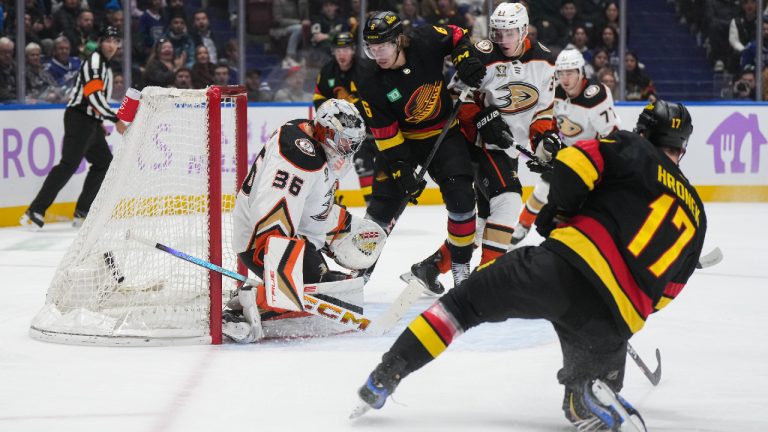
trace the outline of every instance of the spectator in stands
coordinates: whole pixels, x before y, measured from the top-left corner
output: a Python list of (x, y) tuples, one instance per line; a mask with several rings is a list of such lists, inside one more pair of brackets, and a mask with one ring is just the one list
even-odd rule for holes
[(248, 97), (248, 101), (253, 102), (264, 102), (271, 101), (273, 98), (272, 91), (268, 83), (262, 80), (262, 74), (260, 70), (256, 69), (250, 69), (246, 75), (246, 85)]
[(180, 89), (192, 89), (192, 79), (191, 72), (187, 67), (182, 67), (176, 71), (175, 76), (173, 87)]
[(145, 54), (148, 53), (156, 46), (158, 40), (164, 37), (165, 31), (165, 19), (162, 8), (163, 0), (150, 0), (148, 6), (140, 18), (138, 25), (138, 32), (142, 41)]
[(122, 102), (127, 90), (124, 77), (122, 73), (118, 72), (113, 74), (113, 79), (112, 92), (109, 98), (109, 103), (114, 104), (118, 104), (122, 103)]
[(25, 41), (28, 43), (35, 43), (42, 46), (42, 41), (39, 35), (39, 33), (44, 27), (42, 23), (42, 17), (37, 17), (33, 18), (33, 16), (26, 12), (24, 16)]
[[(741, 53), (741, 58), (740, 65), (742, 69), (747, 65), (751, 65), (755, 66), (756, 62), (757, 46), (756, 40), (752, 39)], [(762, 25), (763, 49), (763, 64), (761, 69), (768, 66), (768, 15), (764, 15)]]
[(69, 39), (71, 47), (70, 55), (76, 56), (85, 57), (97, 48), (97, 43), (98, 35), (94, 25), (94, 17), (92, 12), (88, 10), (80, 10), (76, 22), (74, 29), (62, 33)]
[(609, 58), (609, 54), (607, 50), (603, 48), (597, 48), (592, 51), (591, 57), (592, 57), (591, 61), (585, 65), (585, 75), (588, 80), (593, 80), (597, 78), (597, 74), (601, 69), (606, 67), (610, 67)]
[(597, 74), (597, 80), (604, 85), (609, 89), (614, 100), (619, 100), (619, 90), (616, 77), (614, 70), (609, 67), (603, 67)]
[(733, 92), (734, 99), (743, 100), (754, 100), (756, 93), (756, 82), (755, 69), (754, 65), (747, 65), (741, 71), (734, 83)]
[(738, 62), (739, 57), (750, 41), (755, 40), (757, 12), (756, 0), (741, 0), (741, 10), (738, 16), (733, 18), (730, 23), (729, 32), (729, 43), (735, 54), (736, 61), (730, 62), (732, 65)]
[(586, 27), (582, 26), (576, 26), (573, 31), (570, 42), (566, 45), (565, 49), (575, 49), (579, 51), (584, 58), (585, 62), (591, 62), (591, 53), (588, 48), (589, 39), (588, 34)]
[(288, 68), (299, 65), (299, 58), (298, 53), (299, 47), (302, 41), (304, 28), (308, 33), (312, 22), (309, 19), (309, 0), (275, 0), (273, 3), (273, 18), (277, 24), (277, 28), (270, 32), (272, 37), (279, 40), (287, 37), (287, 42), (286, 55), (283, 61), (283, 68)]
[(603, 10), (603, 27), (609, 26), (615, 29), (619, 34), (621, 30), (620, 27), (620, 22), (619, 9), (618, 4), (614, 1), (608, 1)]
[(723, 71), (725, 67), (725, 61), (728, 55), (728, 36), (731, 20), (738, 15), (737, 2), (734, 0), (703, 0), (704, 11), (702, 23), (705, 27), (702, 29), (707, 38), (709, 46), (709, 56), (714, 65), (714, 71), (719, 72)]
[(114, 4), (110, 3), (106, 12), (104, 22), (104, 26), (111, 26), (116, 28), (118, 32), (122, 34), (123, 30), (123, 11), (119, 8), (119, 4)]
[(230, 76), (229, 67), (223, 63), (219, 63), (214, 68), (214, 74), (213, 85), (222, 86), (229, 85), (230, 81)]
[(538, 43), (538, 29), (535, 25), (531, 24), (529, 24), (528, 29), (528, 37), (530, 40), (532, 44), (534, 44)]
[(203, 45), (198, 45), (196, 49), (195, 62), (192, 68), (191, 73), (192, 82), (194, 88), (199, 89), (205, 88), (213, 83), (214, 73), (214, 64), (210, 61), (210, 57), (208, 53), (208, 49)]
[(455, 0), (422, 0), (425, 13), (425, 18), (428, 23), (435, 25), (445, 25), (452, 24), (466, 29), (469, 25), (468, 20), (464, 13), (460, 12)]
[(59, 86), (66, 90), (68, 90), (74, 86), (81, 63), (81, 58), (70, 55), (70, 42), (66, 37), (60, 36), (54, 40), (54, 47), (51, 58), (45, 63), (44, 67), (54, 78)]
[(627, 52), (625, 57), (626, 83), (625, 87), (626, 91), (626, 100), (644, 101), (655, 100), (655, 88), (651, 79), (645, 72), (639, 63), (637, 56), (632, 52)]
[(177, 15), (181, 15), (186, 23), (187, 17), (186, 12), (184, 8), (184, 0), (168, 0), (164, 12), (166, 17), (172, 17)]
[(311, 37), (312, 49), (310, 57), (306, 60), (312, 65), (321, 65), (326, 63), (330, 58), (330, 48), (331, 40), (335, 35), (348, 30), (347, 20), (343, 17), (339, 15), (339, 7), (338, 0), (322, 0), (322, 11), (320, 15), (313, 17), (311, 25)]
[(229, 84), (234, 85), (239, 83), (239, 72), (238, 68), (239, 62), (239, 53), (237, 39), (230, 39), (227, 43), (224, 50), (224, 57), (219, 63), (227, 65), (229, 69), (229, 74), (230, 80)]
[(192, 38), (188, 35), (185, 18), (184, 14), (177, 11), (173, 15), (169, 17), (169, 23), (167, 32), (167, 36), (174, 48), (174, 57), (181, 59), (181, 63), (186, 67), (192, 67), (195, 59), (195, 46)]
[(160, 38), (155, 45), (147, 63), (143, 76), (144, 86), (150, 86), (169, 87), (174, 81), (174, 72), (184, 65), (182, 57), (176, 58), (174, 55), (174, 48), (170, 40), (164, 38)]
[(59, 88), (55, 79), (49, 72), (44, 69), (41, 58), (42, 56), (42, 49), (37, 43), (31, 42), (25, 47), (26, 67), (26, 92), (27, 98), (26, 103), (34, 104), (41, 103), (58, 103), (64, 101), (64, 92)]
[[(57, 34), (66, 34), (74, 32), (75, 27), (78, 15), (80, 11), (80, 0), (63, 0), (59, 9), (53, 13), (53, 31)], [(71, 55), (77, 55), (74, 51)]]
[[(481, 40), (488, 39), (489, 35), (488, 22), (488, 16), (485, 9), (481, 7), (481, 14), (475, 17), (475, 19), (471, 29), (470, 29), (470, 37), (473, 42), (476, 42)], [(492, 12), (503, 0), (494, 0), (491, 9)], [(405, 1), (403, 4), (405, 8)], [(529, 27), (533, 24), (529, 24)]]
[(608, 53), (609, 63), (613, 68), (618, 68), (619, 64), (618, 44), (619, 40), (619, 36), (616, 30), (612, 27), (606, 25), (601, 32), (601, 40), (598, 42), (597, 47), (605, 49)]
[(404, 0), (402, 4), (402, 11), (400, 14), (400, 18), (402, 21), (403, 29), (404, 33), (409, 34), (414, 29), (426, 24), (426, 19), (419, 14), (419, 5), (417, 0)]
[(304, 87), (305, 77), (305, 72), (303, 68), (299, 67), (294, 67), (289, 69), (284, 80), (285, 86), (277, 91), (274, 98), (274, 101), (279, 102), (308, 102), (312, 100), (312, 94), (305, 91)]
[(207, 49), (208, 54), (211, 63), (215, 64), (218, 60), (218, 51), (214, 36), (211, 30), (208, 16), (206, 12), (202, 10), (197, 10), (193, 16), (193, 27), (190, 33), (195, 46), (204, 45)]
[(350, 33), (357, 36), (357, 31), (359, 27), (358, 21), (361, 13), (360, 9), (361, 5), (360, 0), (350, 0), (350, 7), (348, 12), (344, 14), (347, 18), (348, 28)]
[(16, 66), (13, 60), (14, 56), (14, 42), (10, 39), (6, 37), (0, 37), (0, 103), (14, 103), (16, 98)]

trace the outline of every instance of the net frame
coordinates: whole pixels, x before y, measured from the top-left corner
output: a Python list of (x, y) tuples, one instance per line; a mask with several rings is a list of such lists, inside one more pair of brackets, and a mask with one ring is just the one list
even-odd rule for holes
[[(204, 90), (186, 90), (150, 88), (144, 90), (148, 96), (185, 96), (196, 102), (195, 109), (205, 106), (204, 130), (207, 136), (196, 144), (208, 146), (200, 151), (207, 153), (207, 166), (202, 168), (207, 178), (205, 182), (207, 189), (202, 196), (192, 200), (192, 206), (206, 205), (204, 217), (199, 212), (193, 218), (199, 229), (201, 219), (204, 227), (207, 223), (207, 232), (197, 237), (197, 250), (208, 254), (200, 257), (220, 266), (231, 267), (237, 263), (237, 273), (247, 274), (246, 268), (240, 263), (231, 247), (231, 239), (223, 232), (231, 229), (231, 219), (224, 221), (224, 213), (232, 209), (236, 195), (247, 173), (247, 94), (244, 86), (214, 86)], [(106, 318), (87, 310), (76, 317), (74, 326), (71, 322), (54, 322), (67, 308), (57, 304), (53, 297), (62, 293), (55, 291), (57, 279), (62, 273), (66, 274), (69, 254), (82, 258), (85, 253), (76, 251), (78, 246), (92, 245), (113, 220), (112, 215), (118, 207), (111, 207), (118, 201), (123, 204), (119, 197), (108, 197), (110, 191), (106, 190), (103, 197), (97, 196), (93, 208), (104, 200), (106, 209), (86, 220), (82, 230), (59, 266), (49, 289), (46, 304), (33, 320), (30, 329), (30, 335), (35, 339), (57, 343), (91, 345), (155, 345), (218, 344), (222, 343), (221, 321), (224, 290), (222, 275), (213, 271), (198, 271), (206, 275), (207, 287), (198, 287), (198, 291), (207, 289), (207, 334), (201, 334), (201, 328), (179, 331), (159, 329), (153, 332), (151, 326), (155, 319), (163, 324), (162, 318), (150, 317), (149, 324), (139, 322), (136, 317), (145, 317), (138, 312), (132, 317), (128, 311), (128, 317), (149, 328), (144, 335), (141, 330), (124, 333), (104, 334), (89, 327), (95, 319)], [(233, 183), (222, 187), (224, 176), (221, 165), (225, 162), (222, 150), (223, 145), (229, 145), (227, 158), (232, 157), (235, 166)], [(116, 170), (115, 178), (119, 180), (122, 167), (116, 165), (123, 151), (130, 153), (121, 146), (109, 171)], [(233, 144), (222, 136), (223, 127), (234, 127)], [(78, 322), (85, 322), (84, 331), (78, 331)], [(192, 265), (178, 261), (171, 265), (186, 266)], [(152, 311), (156, 315), (161, 315), (165, 310), (158, 306), (159, 311)], [(125, 190), (118, 185), (115, 194), (119, 195)], [(197, 298), (194, 306), (201, 307), (201, 298)], [(170, 224), (177, 223), (171, 220), (176, 213), (171, 212), (169, 218)], [(149, 141), (150, 137), (138, 136), (143, 141)], [(226, 120), (222, 116), (223, 108), (227, 110)], [(112, 258), (105, 255), (104, 259), (107, 263)], [(233, 289), (237, 285), (232, 283), (227, 289)], [(222, 262), (226, 252), (228, 262)], [(122, 308), (129, 308), (135, 304), (131, 303)], [(231, 169), (226, 178), (231, 179)], [(128, 202), (134, 200), (129, 194)], [(95, 301), (85, 302), (91, 306)], [(183, 303), (178, 309), (187, 307)], [(106, 317), (110, 324), (112, 317)], [(105, 184), (110, 177), (108, 172)], [(139, 302), (139, 307), (146, 306)], [(197, 187), (203, 183), (196, 182)]]

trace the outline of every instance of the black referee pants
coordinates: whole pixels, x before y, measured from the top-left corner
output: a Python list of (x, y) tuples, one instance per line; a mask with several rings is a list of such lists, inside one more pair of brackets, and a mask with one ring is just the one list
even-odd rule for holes
[(90, 165), (82, 190), (76, 204), (76, 211), (88, 213), (111, 162), (112, 155), (107, 144), (101, 122), (81, 111), (73, 108), (66, 108), (64, 116), (65, 135), (64, 136), (61, 161), (50, 172), (44, 182), (40, 191), (30, 205), (32, 211), (43, 215), (53, 202), (58, 194), (76, 171), (84, 157)]

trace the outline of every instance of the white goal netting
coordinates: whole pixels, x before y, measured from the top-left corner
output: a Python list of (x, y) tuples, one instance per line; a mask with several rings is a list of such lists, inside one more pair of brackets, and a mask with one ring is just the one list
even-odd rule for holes
[[(209, 316), (212, 307), (211, 288), (215, 281), (207, 270), (125, 237), (128, 232), (208, 261), (221, 247), (222, 267), (236, 269), (236, 257), (231, 248), (231, 216), (237, 184), (236, 171), (238, 163), (236, 147), (248, 145), (236, 138), (246, 136), (236, 130), (245, 126), (245, 103), (236, 103), (241, 96), (221, 96), (220, 104), (205, 90), (186, 90), (147, 88), (142, 91), (139, 110), (116, 153), (100, 191), (78, 235), (60, 263), (48, 290), (45, 307), (32, 320), (31, 333), (34, 338), (66, 343), (122, 345), (143, 344), (211, 343), (213, 330)], [(210, 141), (220, 145), (221, 155), (211, 163)], [(211, 195), (211, 186), (220, 178), (221, 195)], [(213, 123), (216, 107), (220, 107), (220, 127)], [(224, 278), (224, 291), (234, 288), (234, 283)], [(213, 306), (220, 309), (221, 296), (219, 292)]]

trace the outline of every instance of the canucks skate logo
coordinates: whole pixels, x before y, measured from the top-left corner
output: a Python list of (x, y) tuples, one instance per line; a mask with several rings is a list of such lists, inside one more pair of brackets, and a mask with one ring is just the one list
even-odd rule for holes
[(537, 105), (539, 98), (539, 93), (536, 87), (526, 83), (520, 82), (512, 82), (499, 87), (495, 89), (503, 94), (497, 97), (500, 104), (498, 107), (503, 114), (515, 114), (527, 111), (533, 108)]
[(436, 81), (430, 84), (425, 84), (416, 89), (411, 96), (405, 106), (406, 122), (411, 123), (419, 123), (435, 119), (439, 114), (441, 107), (441, 103), (440, 99), (442, 87), (442, 81)]
[(328, 191), (325, 195), (326, 201), (322, 204), (323, 210), (322, 212), (316, 215), (312, 215), (311, 218), (316, 221), (323, 221), (327, 220), (328, 216), (329, 216), (332, 209), (333, 200), (336, 187), (334, 184)]

